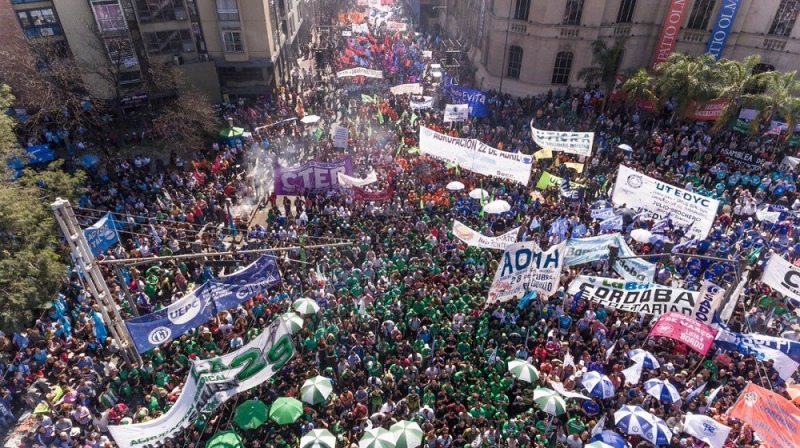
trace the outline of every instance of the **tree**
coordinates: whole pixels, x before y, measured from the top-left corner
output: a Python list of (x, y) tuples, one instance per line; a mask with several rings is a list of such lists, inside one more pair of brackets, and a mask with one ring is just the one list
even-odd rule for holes
[(763, 92), (742, 95), (743, 103), (754, 108), (759, 111), (759, 121), (767, 125), (774, 119), (783, 118), (788, 126), (787, 138), (791, 136), (799, 119), (800, 109), (800, 82), (797, 78), (797, 71), (785, 73), (773, 71), (755, 75), (755, 82), (758, 86), (763, 87)]
[(719, 86), (721, 81), (720, 70), (713, 56), (707, 53), (701, 56), (694, 56), (678, 53), (673, 53), (666, 63), (661, 64), (656, 70), (656, 94), (659, 99), (659, 108), (663, 107), (669, 99), (673, 101), (673, 111), (678, 115), (683, 115), (688, 109), (693, 101), (699, 106), (717, 98), (720, 90)]
[(743, 62), (733, 60), (721, 59), (718, 64), (720, 77), (719, 88), (717, 95), (717, 99), (722, 99), (728, 101), (722, 110), (719, 118), (711, 129), (711, 133), (716, 133), (725, 128), (731, 119), (739, 109), (742, 98), (742, 96), (757, 84), (757, 77), (753, 75), (753, 70), (760, 62), (760, 56), (755, 55), (747, 57)]
[(616, 84), (616, 78), (624, 53), (626, 40), (622, 38), (615, 40), (612, 46), (608, 46), (607, 42), (600, 39), (593, 41), (591, 45), (592, 51), (592, 65), (581, 69), (578, 73), (578, 79), (582, 79), (590, 84), (599, 83), (603, 89), (604, 94), (603, 107), (607, 99)]
[[(14, 133), (14, 120), (4, 114), (0, 114), (0, 160), (2, 164), (3, 176), (0, 183), (0, 273), (0, 328), (6, 331), (19, 331), (32, 323), (57, 295), (66, 269), (63, 258), (57, 251), (59, 247), (54, 216), (47, 205), (57, 196), (76, 198), (85, 179), (83, 174), (71, 175), (62, 171), (60, 163), (53, 164), (48, 170), (40, 174), (28, 169), (19, 181), (10, 181), (10, 174), (5, 162), (11, 157), (19, 156), (21, 151)], [(8, 86), (0, 86), (0, 110), (6, 110), (14, 101)]]
[(635, 103), (637, 100), (655, 103), (658, 103), (658, 99), (655, 92), (654, 85), (654, 79), (645, 69), (641, 69), (634, 74), (634, 75), (627, 79), (622, 86), (622, 90), (627, 102), (631, 104)]

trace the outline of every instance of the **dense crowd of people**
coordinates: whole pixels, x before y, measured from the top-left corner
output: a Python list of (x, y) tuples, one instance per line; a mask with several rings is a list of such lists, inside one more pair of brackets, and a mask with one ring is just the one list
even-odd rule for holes
[[(725, 414), (748, 382), (783, 394), (796, 375), (782, 378), (771, 362), (736, 353), (701, 355), (668, 338), (648, 338), (654, 317), (615, 310), (566, 294), (567, 287), (578, 274), (610, 276), (605, 261), (565, 268), (556, 294), (548, 299), (487, 305), (486, 297), (502, 251), (467, 246), (450, 232), (454, 218), (490, 237), (522, 225), (521, 238), (549, 247), (565, 236), (548, 230), (557, 219), (568, 218), (567, 235), (586, 237), (603, 233), (589, 205), (607, 197), (620, 163), (656, 178), (719, 200), (722, 204), (709, 237), (684, 248), (687, 253), (725, 258), (747, 257), (751, 280), (758, 278), (770, 253), (779, 253), (792, 262), (800, 257), (800, 198), (796, 190), (797, 170), (781, 162), (789, 152), (778, 136), (750, 136), (731, 131), (710, 135), (707, 124), (679, 119), (669, 112), (649, 114), (619, 102), (604, 103), (599, 89), (566, 89), (520, 100), (489, 91), (489, 117), (446, 125), (441, 114), (447, 95), (429, 69), (445, 50), (440, 35), (377, 28), (369, 8), (344, 2), (331, 24), (348, 25), (354, 13), (372, 26), (358, 37), (336, 37), (333, 71), (360, 66), (383, 71), (384, 79), (340, 78), (302, 71), (272, 96), (225, 106), (224, 115), (252, 133), (249, 137), (213, 144), (185, 162), (176, 153), (158, 167), (146, 157), (101, 163), (91, 171), (87, 193), (75, 210), (82, 225), (89, 226), (110, 211), (121, 241), (100, 256), (106, 260), (350, 241), (351, 246), (289, 251), (280, 256), (283, 283), (235, 309), (224, 311), (206, 325), (144, 354), (142, 365), (124, 365), (116, 345), (97, 321), (99, 308), (77, 273), (64, 280), (63, 295), (28, 331), (5, 337), (0, 424), (12, 429), (31, 389), (44, 389), (23, 447), (114, 447), (107, 425), (143, 423), (164, 414), (179, 395), (192, 360), (217, 356), (245, 345), (300, 297), (312, 297), (320, 307), (295, 336), (296, 356), (269, 381), (229, 401), (164, 446), (201, 447), (214, 433), (234, 427), (231, 418), (236, 405), (253, 398), (269, 404), (282, 395), (296, 397), (304, 380), (319, 375), (331, 378), (334, 392), (325, 403), (306, 407), (298, 423), (239, 432), (248, 447), (297, 447), (301, 435), (323, 427), (337, 436), (339, 447), (356, 446), (365, 429), (413, 419), (422, 427), (424, 447), (584, 447), (597, 428), (615, 431), (613, 412), (624, 405), (638, 405), (665, 421), (674, 432), (669, 448), (706, 446), (681, 431), (685, 413), (705, 414), (733, 429), (724, 447), (753, 447), (761, 442), (754, 430)], [(590, 159), (563, 153), (535, 160), (530, 184), (525, 186), (446, 165), (419, 152), (419, 125), (453, 136), (474, 138), (501, 150), (531, 154), (539, 149), (531, 140), (530, 120), (540, 129), (595, 131), (597, 143)], [(161, 309), (220, 272), (194, 259), (172, 259), (118, 271), (105, 267), (104, 275), (126, 318)], [(366, 189), (393, 192), (390, 200), (379, 202), (356, 201), (348, 190), (304, 193), (293, 199), (271, 195), (263, 184), (274, 161), (333, 161), (352, 155), (355, 178), (375, 172), (379, 180)], [(757, 332), (797, 341), (795, 305), (762, 283), (749, 281), (727, 325), (733, 332)], [(655, 282), (696, 291), (704, 279), (735, 288), (733, 267), (679, 256), (656, 260)], [(554, 417), (533, 403), (532, 388), (559, 383), (568, 392), (582, 392), (581, 378), (590, 371), (608, 375), (616, 390), (610, 398), (567, 399), (567, 412)], [(562, 199), (557, 187), (539, 191), (532, 187), (544, 172), (579, 181), (587, 187), (582, 203)], [(645, 369), (639, 382), (630, 384), (622, 372), (633, 364), (626, 353), (643, 348), (657, 357), (660, 368)], [(412, 94), (392, 95), (387, 86), (420, 82), (426, 94), (437, 98), (432, 109), (411, 109)], [(669, 381), (684, 399), (676, 404), (651, 398), (642, 385), (650, 378)], [(637, 255), (670, 251), (663, 241), (639, 243), (629, 238), (631, 229), (653, 227), (652, 220), (627, 223), (623, 233)], [(511, 211), (498, 215), (481, 213), (482, 201), (467, 196), (476, 187), (510, 203)], [(510, 360), (529, 360), (540, 372), (535, 385), (515, 379), (508, 370)], [(348, 149), (333, 147), (332, 126), (349, 126)], [(757, 156), (751, 164), (725, 157), (722, 148), (744, 150)], [(757, 211), (768, 204), (783, 208), (778, 222), (759, 219)], [(250, 226), (250, 214), (260, 206), (267, 208), (265, 222)], [(686, 241), (677, 226), (666, 231), (665, 240)], [(631, 446), (652, 446), (638, 435), (625, 436)], [(312, 114), (322, 117), (315, 125), (291, 119)], [(238, 254), (229, 257), (247, 265), (258, 255)], [(466, 185), (461, 192), (444, 187), (455, 179)], [(461, 67), (462, 83), (470, 77), (466, 60)], [(384, 9), (402, 15), (402, 5)], [(585, 164), (580, 173), (570, 163)]]

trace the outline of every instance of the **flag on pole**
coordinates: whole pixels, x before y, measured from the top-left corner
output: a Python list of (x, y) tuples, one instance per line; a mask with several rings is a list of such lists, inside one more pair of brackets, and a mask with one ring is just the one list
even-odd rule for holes
[(615, 341), (612, 345), (612, 346), (607, 349), (605, 353), (605, 361), (608, 362), (611, 357), (616, 346), (617, 342)]
[(692, 436), (706, 443), (712, 448), (723, 448), (731, 430), (731, 428), (720, 423), (709, 416), (687, 413), (684, 422), (683, 431)]
[(602, 432), (604, 428), (606, 419), (606, 415), (603, 415), (597, 422), (591, 431), (591, 436), (593, 437), (598, 434)]

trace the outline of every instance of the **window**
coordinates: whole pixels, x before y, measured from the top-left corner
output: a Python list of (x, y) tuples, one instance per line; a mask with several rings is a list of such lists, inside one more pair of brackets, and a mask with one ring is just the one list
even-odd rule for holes
[(225, 85), (245, 83), (259, 83), (264, 81), (264, 74), (262, 68), (256, 67), (220, 67), (218, 70), (220, 81)]
[(159, 22), (164, 21), (186, 20), (188, 16), (182, 0), (136, 0), (135, 5), (138, 15), (139, 21), (143, 23)]
[(567, 0), (564, 16), (563, 25), (580, 25), (584, 4), (584, 0)]
[(41, 9), (35, 9), (31, 10), (17, 11), (17, 15), (22, 29), (27, 38), (34, 38), (51, 36), (64, 34), (52, 8), (43, 8)]
[(782, 37), (787, 37), (790, 35), (798, 16), (798, 12), (800, 11), (800, 0), (782, 0), (769, 31), (770, 36), (771, 35)]
[(554, 67), (552, 79), (552, 84), (557, 85), (568, 85), (570, 75), (573, 58), (573, 52), (559, 52), (557, 55)]
[(523, 54), (523, 49), (518, 46), (511, 46), (509, 49), (509, 60), (507, 68), (507, 78), (519, 79), (521, 69)]
[(135, 70), (131, 71), (123, 71), (118, 74), (117, 78), (120, 85), (128, 85), (139, 84), (141, 81), (141, 74), (139, 70)]
[(520, 20), (527, 21), (529, 16), (530, 0), (516, 0), (516, 3), (514, 13), (514, 20)]
[(216, 0), (218, 19), (220, 21), (233, 21), (237, 22), (240, 20), (239, 15), (237, 0)]
[(619, 23), (628, 23), (632, 22), (634, 10), (636, 4), (636, 0), (622, 0), (620, 5), (616, 22)]
[(101, 32), (105, 32), (122, 31), (127, 30), (127, 23), (122, 8), (117, 1), (96, 2), (92, 3), (93, 12), (97, 21), (97, 24)]
[(106, 47), (109, 58), (114, 66), (121, 67), (130, 68), (138, 65), (138, 60), (135, 53), (133, 43), (129, 36), (125, 35), (124, 36), (110, 37), (104, 38), (104, 43)]
[(775, 66), (770, 64), (760, 63), (754, 66), (752, 70), (752, 74), (755, 75), (767, 72), (770, 72), (775, 71)]
[(222, 33), (224, 49), (225, 52), (229, 53), (244, 52), (241, 31), (223, 31)]
[(692, 8), (687, 26), (687, 29), (702, 30), (706, 30), (713, 10), (716, 2), (716, 0), (696, 0)]
[(150, 55), (172, 55), (176, 53), (186, 53), (194, 51), (194, 45), (191, 31), (188, 29), (175, 30), (159, 32), (143, 33), (144, 39), (147, 50)]

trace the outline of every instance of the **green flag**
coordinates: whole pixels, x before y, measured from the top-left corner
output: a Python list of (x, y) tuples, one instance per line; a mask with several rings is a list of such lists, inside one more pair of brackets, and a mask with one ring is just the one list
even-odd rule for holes
[(757, 261), (760, 256), (760, 255), (762, 248), (758, 248), (753, 251), (747, 256), (749, 264), (753, 264)]
[(380, 102), (380, 100), (377, 94), (378, 93), (374, 94), (374, 102), (375, 104), (379, 104)]
[(414, 148), (410, 148), (406, 151), (410, 154), (420, 154), (421, 152), (419, 148), (417, 147), (412, 147)]
[(381, 125), (384, 124), (384, 117), (381, 111), (379, 109), (377, 115), (378, 120)]
[(320, 140), (322, 135), (323, 135), (323, 130), (320, 128), (318, 128), (315, 135), (315, 140), (318, 141)]
[(402, 115), (398, 118), (397, 123), (402, 122), (407, 116), (407, 111), (403, 111)]
[(375, 103), (376, 101), (376, 99), (367, 95), (362, 93), (361, 98), (363, 103)]
[(419, 118), (417, 114), (412, 112), (411, 121), (412, 126), (416, 124), (416, 122)]
[(421, 188), (420, 191), (420, 209), (424, 209), (424, 201), (423, 197), (424, 193), (424, 188)]

